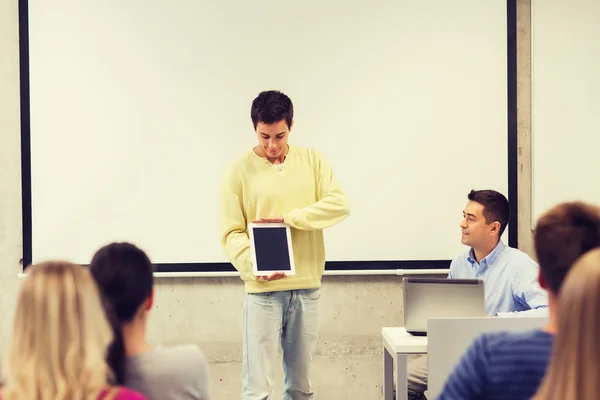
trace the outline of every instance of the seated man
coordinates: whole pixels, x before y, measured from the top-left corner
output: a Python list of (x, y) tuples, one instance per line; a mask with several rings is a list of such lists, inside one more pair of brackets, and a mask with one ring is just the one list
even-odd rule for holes
[[(546, 293), (540, 286), (538, 282), (539, 267), (527, 254), (517, 249), (506, 246), (502, 241), (501, 237), (507, 226), (510, 214), (508, 201), (504, 195), (492, 190), (473, 191), (468, 194), (468, 202), (463, 212), (463, 218), (460, 225), (462, 232), (462, 243), (470, 247), (467, 251), (452, 261), (448, 278), (469, 279), (480, 279), (484, 281), (486, 302), (486, 313), (490, 316), (510, 317), (515, 316), (547, 315), (548, 298)], [(408, 399), (424, 399), (427, 387), (427, 356), (423, 356), (408, 364)]]
[(560, 301), (559, 291), (564, 279), (575, 260), (588, 251), (600, 246), (600, 208), (578, 202), (561, 204), (549, 210), (539, 219), (534, 236), (535, 249), (540, 266), (539, 280), (543, 288), (547, 290), (549, 295), (549, 317), (547, 325), (542, 329), (537, 329), (526, 332), (501, 332), (487, 333), (480, 335), (462, 357), (447, 381), (438, 400), (451, 399), (530, 399), (535, 393), (545, 373), (551, 354), (554, 335), (558, 329), (557, 319), (558, 305)]
[(153, 266), (145, 253), (134, 245), (126, 243), (112, 243), (98, 250), (91, 261), (90, 270), (107, 304), (107, 311), (112, 318), (115, 339), (109, 350), (108, 361), (118, 380), (122, 380), (122, 384), (141, 393), (150, 400), (205, 400), (209, 399), (208, 380), (208, 366), (203, 354), (197, 346), (193, 345), (166, 347), (153, 347), (146, 340), (147, 323), (149, 314), (154, 304), (153, 273)]

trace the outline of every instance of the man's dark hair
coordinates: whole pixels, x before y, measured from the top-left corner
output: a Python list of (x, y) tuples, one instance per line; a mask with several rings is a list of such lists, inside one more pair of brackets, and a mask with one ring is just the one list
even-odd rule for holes
[(251, 110), (251, 117), (255, 130), (258, 124), (258, 123), (271, 124), (285, 119), (289, 129), (292, 123), (294, 111), (291, 99), (286, 95), (279, 91), (270, 90), (272, 91), (263, 91), (253, 100)]
[(106, 313), (113, 330), (114, 339), (108, 350), (107, 360), (115, 376), (115, 384), (123, 385), (125, 376), (125, 351), (122, 334), (122, 325), (132, 320), (143, 303), (152, 293), (154, 280), (153, 276), (154, 268), (145, 252), (130, 243), (112, 243), (101, 248), (94, 255), (90, 264), (90, 271), (101, 293)]
[(483, 205), (483, 215), (487, 224), (497, 221), (500, 223), (499, 237), (501, 237), (508, 223), (510, 215), (510, 207), (507, 198), (502, 194), (493, 190), (472, 190), (468, 195), (468, 199)]
[(534, 234), (534, 246), (541, 273), (550, 290), (555, 294), (559, 294), (563, 281), (574, 262), (582, 255), (590, 250), (600, 246), (600, 207), (580, 202), (566, 202), (558, 205), (547, 211), (538, 219)]

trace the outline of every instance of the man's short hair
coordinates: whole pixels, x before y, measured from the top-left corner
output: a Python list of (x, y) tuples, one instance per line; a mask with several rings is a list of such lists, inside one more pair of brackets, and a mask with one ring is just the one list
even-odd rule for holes
[(504, 232), (508, 223), (510, 215), (510, 209), (508, 200), (504, 195), (494, 190), (472, 190), (468, 195), (469, 200), (482, 204), (484, 208), (483, 211), (483, 215), (488, 225), (496, 221), (500, 222), (499, 238)]
[(251, 108), (251, 117), (255, 130), (258, 124), (258, 123), (271, 124), (285, 119), (288, 128), (291, 128), (294, 112), (292, 101), (289, 97), (280, 91), (271, 90), (269, 91), (263, 91), (253, 100)]
[(558, 205), (548, 210), (538, 219), (534, 234), (534, 247), (542, 276), (549, 288), (554, 294), (558, 294), (564, 279), (574, 262), (586, 252), (600, 246), (600, 207), (580, 202), (567, 202)]

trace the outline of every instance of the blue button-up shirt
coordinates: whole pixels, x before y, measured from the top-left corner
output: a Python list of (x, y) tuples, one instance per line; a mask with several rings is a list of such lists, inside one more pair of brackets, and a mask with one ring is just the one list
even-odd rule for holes
[(484, 280), (486, 308), (486, 314), (493, 316), (547, 316), (548, 297), (546, 291), (538, 284), (539, 266), (527, 254), (519, 250), (507, 246), (500, 240), (492, 252), (478, 263), (474, 258), (473, 248), (452, 261), (448, 278), (469, 279), (479, 279)]

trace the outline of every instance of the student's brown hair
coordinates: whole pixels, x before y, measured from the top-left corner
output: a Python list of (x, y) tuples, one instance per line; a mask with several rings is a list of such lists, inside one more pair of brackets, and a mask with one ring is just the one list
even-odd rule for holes
[(588, 251), (600, 245), (600, 207), (580, 202), (568, 202), (557, 205), (546, 212), (538, 219), (534, 234), (534, 247), (542, 276), (547, 286), (554, 294), (558, 294), (563, 281), (575, 260)]

